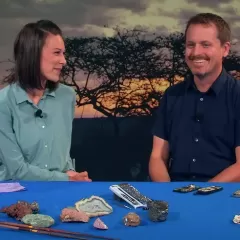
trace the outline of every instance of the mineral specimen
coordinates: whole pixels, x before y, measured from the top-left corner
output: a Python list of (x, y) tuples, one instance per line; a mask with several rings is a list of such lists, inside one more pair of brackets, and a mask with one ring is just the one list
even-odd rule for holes
[(135, 213), (132, 212), (128, 213), (125, 217), (124, 215), (123, 222), (125, 226), (133, 226), (134, 226), (134, 227), (139, 225), (141, 221), (140, 217)]
[(75, 206), (78, 211), (82, 211), (86, 213), (89, 217), (95, 217), (109, 214), (113, 212), (113, 210), (111, 206), (102, 198), (97, 196), (92, 196), (89, 198), (85, 198), (75, 203)]
[(89, 216), (84, 212), (83, 211), (70, 208), (64, 208), (61, 213), (60, 218), (62, 222), (88, 222), (89, 220)]
[(239, 199), (240, 195), (240, 190), (238, 190), (234, 192), (232, 196), (234, 197), (238, 197)]
[(37, 202), (34, 202), (31, 204), (25, 201), (19, 201), (15, 204), (13, 204), (8, 207), (3, 207), (5, 208), (0, 209), (0, 212), (5, 213), (9, 216), (13, 218), (17, 218), (15, 219), (20, 220), (26, 215), (29, 214), (36, 213), (39, 211), (39, 207)]
[(240, 224), (240, 215), (235, 215), (233, 219), (233, 222), (236, 224)]
[(55, 222), (53, 218), (47, 215), (39, 214), (27, 214), (20, 220), (24, 223), (28, 225), (30, 225), (36, 227), (44, 227), (46, 228), (52, 226)]
[(151, 199), (144, 195), (137, 189), (131, 185), (127, 183), (122, 183), (118, 185), (120, 186), (120, 187), (131, 196), (137, 200), (141, 203), (145, 205), (146, 205), (148, 201), (151, 201)]
[(149, 217), (150, 220), (154, 222), (159, 221), (165, 221), (167, 219), (168, 213), (168, 203), (164, 201), (156, 200), (152, 201), (147, 203), (149, 211), (148, 213)]
[(97, 218), (94, 223), (93, 226), (98, 229), (105, 230), (109, 229), (108, 228), (106, 224), (99, 218)]

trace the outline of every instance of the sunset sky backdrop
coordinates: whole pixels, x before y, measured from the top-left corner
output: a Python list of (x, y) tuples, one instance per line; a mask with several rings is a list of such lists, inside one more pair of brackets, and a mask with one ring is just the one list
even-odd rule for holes
[[(139, 0), (120, 0), (116, 1), (112, 0), (20, 0), (0, 0), (0, 30), (1, 34), (0, 41), (0, 62), (12, 59), (12, 50), (13, 42), (18, 32), (26, 23), (43, 19), (50, 19), (57, 23), (63, 31), (65, 36), (112, 36), (113, 32), (112, 28), (118, 26), (122, 28), (133, 28), (137, 26), (142, 26), (147, 28), (149, 32), (154, 32), (158, 34), (166, 34), (178, 31), (183, 31), (187, 20), (193, 15), (200, 12), (208, 12), (217, 13), (227, 20), (232, 29), (233, 39), (236, 44), (235, 48), (240, 52), (240, 42), (237, 42), (240, 38), (240, 4), (239, 0)], [(85, 107), (84, 111), (86, 117), (97, 117), (101, 116), (89, 107)], [(6, 74), (5, 70), (10, 66), (1, 62), (0, 67), (0, 79)], [(76, 118), (80, 113), (79, 108), (76, 111)]]

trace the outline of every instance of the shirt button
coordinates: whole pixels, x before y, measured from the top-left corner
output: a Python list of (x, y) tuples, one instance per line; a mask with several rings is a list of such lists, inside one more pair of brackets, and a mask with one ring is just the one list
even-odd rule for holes
[(45, 128), (44, 124), (42, 127), (43, 128)]
[(45, 149), (46, 148), (49, 146), (45, 145)]
[(200, 97), (200, 101), (203, 101), (205, 99), (201, 98)]
[(194, 158), (191, 160), (194, 162), (196, 162), (196, 159)]
[(48, 166), (46, 163), (45, 167), (47, 168)]
[(196, 137), (194, 141), (197, 142), (200, 140), (197, 138)]

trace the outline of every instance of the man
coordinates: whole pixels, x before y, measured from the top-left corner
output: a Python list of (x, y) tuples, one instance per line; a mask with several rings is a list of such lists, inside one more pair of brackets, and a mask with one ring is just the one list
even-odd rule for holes
[(186, 43), (185, 52), (185, 60), (192, 74), (180, 83), (168, 88), (165, 92), (158, 109), (156, 122), (153, 128), (153, 145), (149, 165), (149, 171), (152, 181), (160, 182), (177, 181), (199, 181), (222, 182), (234, 182), (240, 180), (240, 81), (235, 80), (227, 73), (222, 64), (223, 59), (229, 54), (230, 46), (230, 38), (231, 32), (228, 24), (219, 16), (209, 13), (202, 13), (191, 18), (188, 23), (185, 32)]

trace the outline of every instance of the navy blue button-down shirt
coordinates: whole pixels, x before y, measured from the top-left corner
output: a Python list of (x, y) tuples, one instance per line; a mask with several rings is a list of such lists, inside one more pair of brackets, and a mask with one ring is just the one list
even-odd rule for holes
[(157, 112), (157, 118), (153, 130), (153, 135), (168, 141), (170, 149), (169, 170), (170, 177), (172, 181), (190, 180), (203, 181), (207, 181), (228, 167), (236, 162), (235, 152), (235, 148), (240, 145), (240, 81), (236, 80), (223, 69), (221, 74), (209, 90), (205, 94), (198, 91), (194, 84), (192, 77), (185, 78), (185, 81), (168, 88), (165, 92)]

